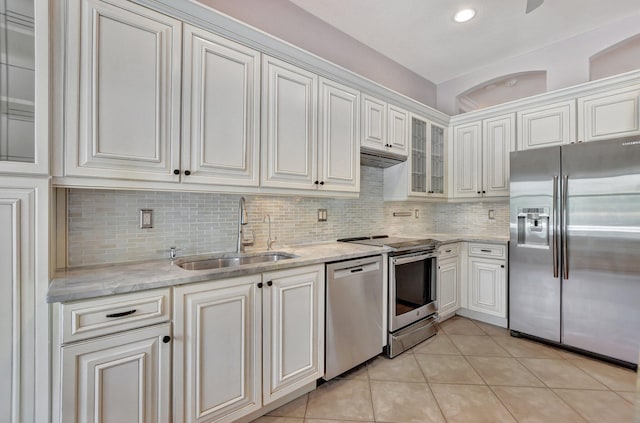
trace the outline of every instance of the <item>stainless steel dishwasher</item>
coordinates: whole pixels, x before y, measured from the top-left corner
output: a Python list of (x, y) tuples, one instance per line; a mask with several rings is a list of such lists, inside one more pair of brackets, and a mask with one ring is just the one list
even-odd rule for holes
[(326, 328), (325, 373), (324, 379), (329, 380), (379, 354), (383, 349), (383, 287), (382, 256), (369, 257), (327, 264)]

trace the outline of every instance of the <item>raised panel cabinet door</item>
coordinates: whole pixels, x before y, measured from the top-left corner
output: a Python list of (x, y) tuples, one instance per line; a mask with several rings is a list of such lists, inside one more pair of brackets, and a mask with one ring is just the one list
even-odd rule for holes
[(470, 124), (454, 127), (453, 164), (453, 185), (454, 189), (453, 196), (458, 198), (465, 197), (481, 197), (482, 159), (481, 153), (482, 149), (481, 130), (482, 126), (481, 122), (475, 122)]
[(483, 135), (482, 150), (483, 158), (482, 162), (483, 174), (482, 192), (483, 196), (509, 196), (510, 158), (510, 152), (515, 150), (515, 117), (512, 113), (508, 115), (484, 120), (483, 123)]
[[(259, 186), (260, 53), (204, 30), (184, 24), (183, 92), (183, 116), (182, 159), (183, 181), (191, 183), (205, 183), (242, 186)], [(190, 175), (184, 174), (187, 169)]]
[(165, 343), (163, 338), (170, 335), (170, 323), (140, 329), (116, 335), (102, 337), (62, 347), (61, 357), (62, 363), (61, 377), (62, 385), (61, 423), (110, 423), (133, 422), (140, 423), (171, 422), (170, 410), (171, 374), (171, 341)]
[(261, 404), (260, 392), (261, 384), (260, 338), (261, 308), (259, 283), (261, 279), (259, 275), (182, 286), (174, 289), (174, 331), (175, 335), (174, 356), (174, 422), (232, 422), (260, 408)]
[(438, 287), (437, 291), (438, 305), (438, 311), (440, 315), (444, 315), (455, 312), (459, 308), (460, 300), (459, 301), (460, 294), (459, 263), (458, 256), (447, 258), (439, 262), (438, 267)]
[(576, 140), (576, 111), (575, 100), (561, 102), (537, 107), (517, 112), (517, 125), (518, 129), (517, 144), (518, 151), (535, 148), (564, 145)]
[(387, 134), (386, 129), (387, 125), (386, 110), (386, 103), (373, 97), (363, 94), (362, 97), (362, 133), (361, 146), (367, 147), (379, 150), (385, 150), (387, 146)]
[(615, 90), (580, 98), (578, 100), (578, 140), (585, 141), (593, 141), (613, 138), (640, 135), (640, 85), (628, 88)]
[(263, 145), (261, 186), (270, 187), (316, 189), (317, 173), (317, 135), (316, 131), (318, 78), (315, 74), (274, 58), (263, 55), (262, 116)]
[(0, 372), (0, 420), (9, 423), (34, 423), (47, 420), (48, 411), (47, 400), (49, 393), (48, 362), (48, 305), (43, 302), (49, 282), (48, 268), (47, 211), (49, 185), (46, 179), (33, 182), (28, 178), (12, 178), (2, 177), (0, 181)]
[(314, 266), (264, 274), (263, 313), (263, 404), (268, 404), (321, 377), (324, 373), (324, 266)]
[(506, 318), (506, 284), (504, 262), (496, 260), (469, 258), (469, 309), (499, 317)]
[(334, 191), (359, 192), (360, 155), (359, 148), (359, 92), (353, 89), (326, 79), (320, 79), (319, 142), (319, 171), (318, 178), (321, 183), (320, 189)]
[(180, 177), (172, 172), (179, 167), (181, 53), (181, 23), (177, 20), (125, 0), (79, 0), (68, 2), (65, 125), (65, 175), (72, 176), (157, 181), (178, 181)]
[(388, 142), (394, 152), (399, 154), (408, 155), (408, 137), (409, 131), (408, 112), (396, 106), (389, 104), (387, 108), (388, 127)]

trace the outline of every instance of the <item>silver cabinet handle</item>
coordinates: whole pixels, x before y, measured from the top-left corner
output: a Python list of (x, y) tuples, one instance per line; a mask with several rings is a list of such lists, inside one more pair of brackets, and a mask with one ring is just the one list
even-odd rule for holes
[(568, 246), (567, 222), (568, 218), (567, 204), (568, 194), (568, 183), (569, 175), (565, 174), (563, 178), (563, 198), (562, 202), (563, 216), (562, 227), (563, 225), (562, 236), (562, 251), (563, 257), (564, 277), (565, 281), (569, 279), (569, 269)]
[(553, 272), (554, 278), (558, 278), (558, 259), (557, 236), (558, 228), (557, 224), (558, 220), (557, 207), (558, 185), (559, 181), (559, 177), (557, 175), (553, 177), (553, 204), (552, 215), (553, 221), (552, 244), (553, 266)]

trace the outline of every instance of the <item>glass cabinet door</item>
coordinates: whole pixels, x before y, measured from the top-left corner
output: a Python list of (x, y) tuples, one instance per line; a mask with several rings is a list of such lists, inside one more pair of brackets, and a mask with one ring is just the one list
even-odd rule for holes
[(444, 164), (445, 160), (444, 153), (444, 128), (436, 125), (432, 124), (431, 129), (430, 156), (431, 161), (430, 178), (430, 194), (444, 194)]
[(410, 173), (411, 193), (417, 193), (426, 194), (428, 190), (427, 183), (427, 122), (412, 116), (411, 137), (411, 169)]

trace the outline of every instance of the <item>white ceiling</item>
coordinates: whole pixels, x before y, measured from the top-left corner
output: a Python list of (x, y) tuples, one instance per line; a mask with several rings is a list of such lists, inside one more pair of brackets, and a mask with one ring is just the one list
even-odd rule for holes
[[(455, 78), (506, 58), (529, 52), (631, 15), (638, 15), (640, 28), (640, 0), (546, 0), (544, 4), (530, 14), (525, 14), (525, 0), (289, 0), (305, 10), (427, 79), (437, 84)], [(466, 7), (476, 8), (477, 16), (469, 22), (460, 24), (453, 22), (454, 12)]]

